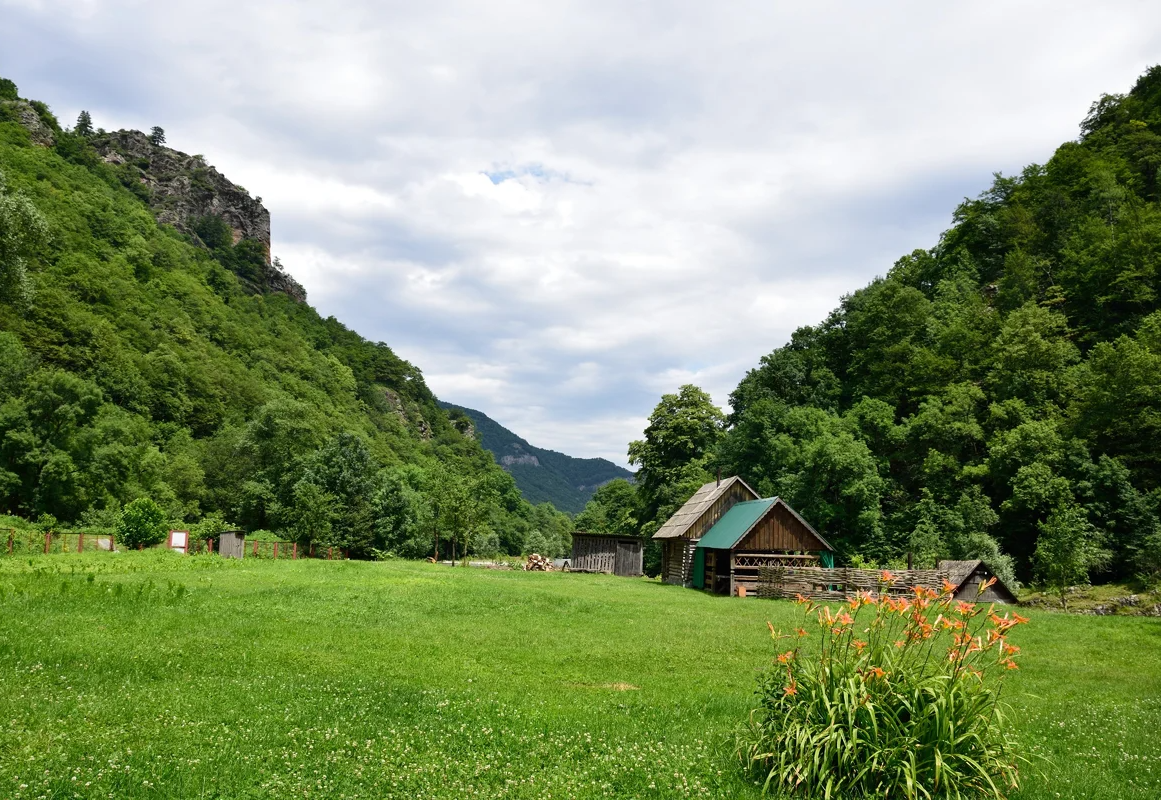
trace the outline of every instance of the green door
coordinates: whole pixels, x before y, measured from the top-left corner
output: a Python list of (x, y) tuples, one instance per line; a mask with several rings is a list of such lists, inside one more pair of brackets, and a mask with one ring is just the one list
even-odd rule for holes
[(693, 572), (693, 586), (698, 589), (703, 589), (705, 582), (705, 550), (701, 548), (696, 548), (694, 553)]

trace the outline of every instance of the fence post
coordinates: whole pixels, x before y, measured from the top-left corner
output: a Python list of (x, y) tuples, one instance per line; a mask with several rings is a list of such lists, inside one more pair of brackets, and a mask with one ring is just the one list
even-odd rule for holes
[(78, 536), (78, 541), (77, 550), (78, 554), (83, 552), (84, 538), (84, 533), (85, 532), (81, 531)]
[(258, 540), (253, 540), (252, 555), (257, 558), (258, 555)]
[(328, 555), (327, 557), (330, 561), (333, 557), (333, 545), (332, 547), (328, 547)]
[(50, 549), (51, 539), (51, 531), (46, 531), (45, 535), (44, 554), (48, 554)]
[(297, 542), (294, 542), (292, 548), (292, 560), (297, 560)]
[(278, 556), (278, 542), (275, 542), (273, 548), (273, 556), (274, 560), (277, 560)]
[(206, 539), (208, 552), (210, 554), (214, 553), (213, 546), (213, 541), (212, 537)]
[(13, 553), (14, 545), (14, 535), (15, 531), (10, 528), (8, 536), (8, 546), (7, 548), (9, 556)]
[(315, 544), (312, 540), (310, 544), (309, 557), (311, 558), (315, 558)]

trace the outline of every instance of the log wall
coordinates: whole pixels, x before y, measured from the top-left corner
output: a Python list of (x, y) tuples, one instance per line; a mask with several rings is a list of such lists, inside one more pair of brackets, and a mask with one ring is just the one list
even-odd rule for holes
[(692, 582), (692, 569), (693, 553), (696, 543), (682, 538), (663, 540), (663, 555), (662, 574), (666, 583), (677, 585), (684, 585)]

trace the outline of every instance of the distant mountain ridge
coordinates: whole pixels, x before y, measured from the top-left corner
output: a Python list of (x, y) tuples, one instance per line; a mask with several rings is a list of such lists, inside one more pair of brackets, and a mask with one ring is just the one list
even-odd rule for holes
[(492, 453), (497, 463), (512, 475), (526, 500), (534, 504), (549, 502), (559, 510), (579, 514), (598, 487), (616, 478), (633, 479), (633, 473), (602, 458), (576, 458), (554, 451), (535, 447), (482, 412), (442, 401), (437, 401), (444, 410), (461, 412), (469, 418), (483, 447)]

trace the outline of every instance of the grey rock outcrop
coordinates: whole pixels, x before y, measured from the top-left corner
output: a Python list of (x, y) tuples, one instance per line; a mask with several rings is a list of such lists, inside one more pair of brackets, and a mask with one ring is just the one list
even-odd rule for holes
[(222, 220), (229, 227), (234, 245), (245, 239), (260, 242), (265, 253), (266, 267), (260, 290), (285, 293), (299, 302), (305, 302), (306, 294), (304, 288), (270, 258), (270, 214), (260, 201), (243, 188), (231, 182), (200, 155), (189, 155), (167, 147), (153, 144), (145, 133), (133, 130), (120, 130), (93, 138), (93, 146), (106, 162), (115, 165), (127, 165), (137, 171), (140, 181), (148, 189), (149, 203), (159, 221), (197, 239), (195, 224), (200, 219), (212, 216)]
[(516, 465), (530, 465), (536, 467), (541, 467), (539, 459), (534, 455), (528, 454), (516, 455), (518, 456), (508, 455), (503, 455), (500, 459), (500, 464), (504, 467), (510, 467)]
[(16, 118), (22, 126), (28, 130), (34, 144), (45, 147), (51, 147), (56, 143), (53, 129), (45, 124), (37, 110), (27, 101), (20, 99), (18, 100), (4, 100), (0, 102), (6, 114)]

